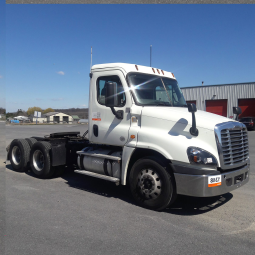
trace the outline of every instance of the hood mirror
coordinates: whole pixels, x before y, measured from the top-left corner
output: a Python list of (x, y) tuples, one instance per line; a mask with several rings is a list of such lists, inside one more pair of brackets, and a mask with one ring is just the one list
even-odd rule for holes
[(238, 116), (242, 113), (242, 111), (240, 107), (233, 107), (233, 113), (236, 114), (236, 119), (234, 120), (238, 120)]

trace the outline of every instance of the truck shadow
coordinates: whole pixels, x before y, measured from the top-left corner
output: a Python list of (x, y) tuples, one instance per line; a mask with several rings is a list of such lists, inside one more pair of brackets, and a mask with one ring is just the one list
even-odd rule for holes
[[(66, 169), (65, 173), (60, 177), (54, 177), (57, 178), (62, 178), (69, 187), (81, 190), (109, 198), (114, 198), (119, 199), (130, 204), (135, 205), (134, 201), (130, 192), (128, 186), (117, 186), (113, 183), (103, 180), (79, 174), (75, 174), (72, 169)], [(215, 209), (225, 204), (232, 199), (233, 195), (230, 193), (228, 193), (223, 195), (214, 197), (205, 198), (191, 197), (182, 195), (178, 195), (176, 202), (169, 208), (167, 208), (162, 212), (166, 213), (186, 216), (191, 215), (189, 216), (196, 215), (206, 213)], [(27, 171), (26, 174), (32, 177), (37, 178), (32, 171)], [(6, 168), (12, 171), (20, 173), (12, 169), (11, 164), (7, 164)], [(50, 179), (47, 181), (51, 181)]]
[(178, 215), (196, 215), (206, 213), (226, 204), (228, 202), (234, 197), (231, 193), (227, 193), (219, 196), (209, 197), (193, 197), (181, 195), (178, 195), (176, 202), (169, 208), (166, 209), (165, 212)]

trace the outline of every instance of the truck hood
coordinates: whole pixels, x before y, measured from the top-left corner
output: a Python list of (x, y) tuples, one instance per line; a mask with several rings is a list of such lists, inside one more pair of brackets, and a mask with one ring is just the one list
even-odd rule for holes
[[(151, 117), (151, 118), (167, 120), (172, 121), (176, 123), (177, 122), (192, 126), (192, 113), (188, 112), (188, 108), (184, 107), (163, 107), (159, 106), (147, 107), (147, 106), (142, 108), (142, 116)], [(197, 127), (213, 130), (216, 124), (225, 122), (234, 121), (234, 120), (214, 114), (207, 112), (198, 110), (195, 114)]]

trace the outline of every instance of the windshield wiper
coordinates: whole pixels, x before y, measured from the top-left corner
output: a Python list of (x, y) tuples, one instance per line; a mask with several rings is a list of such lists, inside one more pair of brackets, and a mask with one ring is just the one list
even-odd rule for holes
[(169, 105), (170, 107), (170, 103), (168, 102), (158, 102), (157, 101), (156, 106), (163, 105)]

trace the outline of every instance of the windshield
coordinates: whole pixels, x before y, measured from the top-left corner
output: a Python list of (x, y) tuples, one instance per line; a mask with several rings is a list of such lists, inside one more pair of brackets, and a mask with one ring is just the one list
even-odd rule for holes
[(128, 81), (131, 88), (135, 95), (137, 102), (142, 105), (157, 105), (176, 106), (180, 107), (187, 106), (185, 100), (176, 80), (168, 78), (144, 74), (132, 73), (128, 75)]

